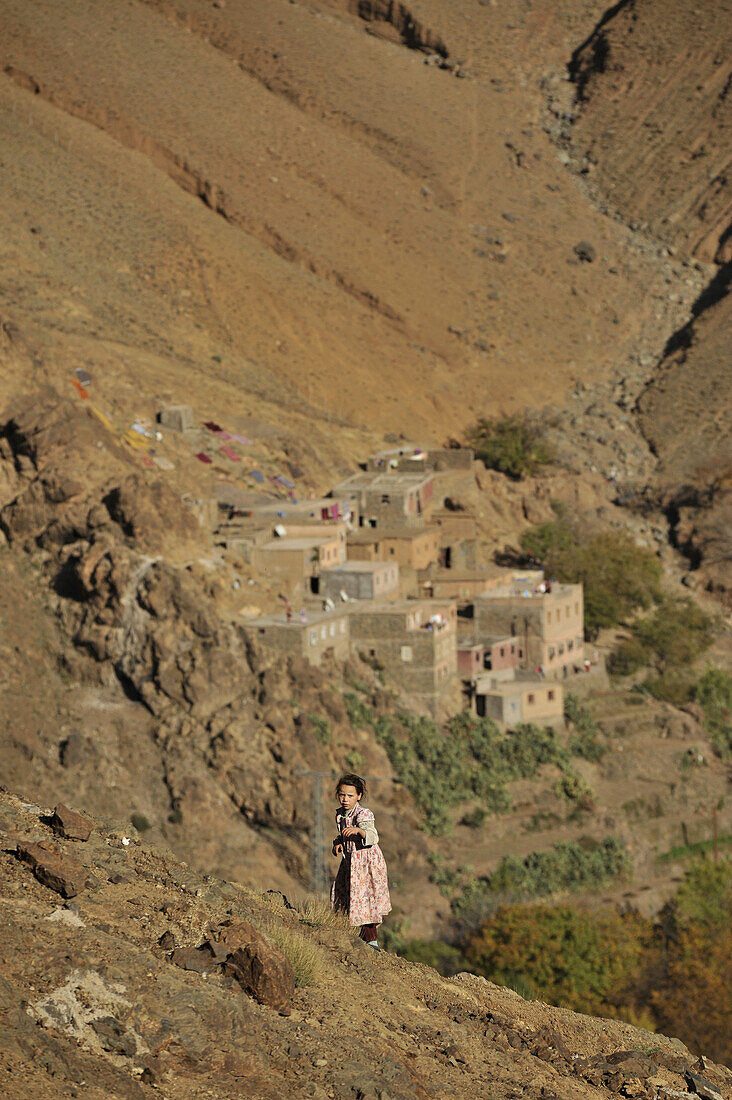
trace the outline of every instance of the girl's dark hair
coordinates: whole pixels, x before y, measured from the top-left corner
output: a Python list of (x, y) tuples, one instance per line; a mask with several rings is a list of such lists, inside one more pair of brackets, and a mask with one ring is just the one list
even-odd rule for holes
[(354, 773), (346, 773), (339, 779), (335, 789), (336, 797), (342, 786), (347, 785), (353, 786), (356, 790), (358, 795), (364, 796), (366, 792), (366, 784), (363, 778)]

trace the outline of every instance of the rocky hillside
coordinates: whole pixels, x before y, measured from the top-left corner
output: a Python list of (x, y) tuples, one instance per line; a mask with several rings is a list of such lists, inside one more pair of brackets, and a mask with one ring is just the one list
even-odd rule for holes
[(690, 1054), (681, 1042), (610, 1020), (599, 1020), (529, 1001), (470, 974), (442, 980), (433, 970), (370, 949), (316, 903), (294, 908), (280, 895), (266, 895), (193, 871), (166, 850), (147, 847), (128, 837), (122, 824), (86, 818), (62, 806), (37, 806), (4, 789), (0, 794), (1, 878), (5, 917), (0, 1007), (4, 1023), (0, 1043), (4, 1095), (10, 1100), (83, 1096), (90, 1100), (242, 1096), (256, 1100), (286, 1095), (327, 1100), (407, 1100), (471, 1095), (538, 1100), (589, 1100), (616, 1095), (652, 1100), (732, 1097), (731, 1071)]

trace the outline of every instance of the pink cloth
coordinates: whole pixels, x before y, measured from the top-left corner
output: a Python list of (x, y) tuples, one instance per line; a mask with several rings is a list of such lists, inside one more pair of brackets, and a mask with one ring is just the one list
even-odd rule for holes
[(231, 460), (236, 462), (241, 461), (241, 456), (231, 448), (227, 446), (220, 447), (220, 452)]
[[(379, 844), (365, 848), (363, 838), (355, 837), (343, 841), (346, 855), (342, 858), (331, 892), (331, 904), (333, 909), (347, 912), (350, 923), (359, 926), (366, 924), (379, 924), (391, 910), (386, 863)], [(339, 810), (335, 817), (341, 834), (344, 827), (353, 826), (363, 828), (374, 820), (373, 812), (359, 804), (346, 816)]]
[(231, 433), (230, 436), (231, 439), (244, 445), (252, 445), (252, 441), (246, 437), (239, 434)]

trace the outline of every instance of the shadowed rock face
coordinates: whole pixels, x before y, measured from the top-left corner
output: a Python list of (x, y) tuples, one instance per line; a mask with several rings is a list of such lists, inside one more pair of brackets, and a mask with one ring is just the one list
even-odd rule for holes
[[(467, 974), (444, 980), (435, 971), (371, 949), (343, 927), (325, 927), (245, 887), (193, 872), (166, 851), (144, 846), (101, 819), (86, 844), (58, 840), (60, 860), (78, 856), (87, 883), (68, 908), (60, 907), (52, 886), (34, 878), (28, 865), (0, 852), (0, 888), (3, 898), (3, 973), (0, 979), (0, 1056), (7, 1071), (4, 1094), (13, 1100), (31, 1096), (52, 1100), (82, 1087), (91, 1100), (112, 1096), (138, 1100), (161, 1093), (184, 1100), (199, 1095), (202, 1085), (213, 1100), (245, 1095), (252, 1100), (279, 1100), (282, 1096), (391, 1097), (395, 1100), (424, 1100), (436, 1096), (560, 1097), (564, 1100), (592, 1100), (601, 1088), (642, 1100), (681, 1094), (690, 1071), (697, 1073), (696, 1090), (716, 1088), (729, 1097), (730, 1072), (707, 1061), (701, 1076), (696, 1058), (677, 1040), (654, 1034), (650, 1056), (648, 1033), (616, 1020), (597, 1020), (523, 999), (513, 992)], [(6, 790), (0, 793), (0, 827), (9, 844), (47, 845), (50, 832), (38, 811)], [(294, 967), (302, 979), (305, 955), (313, 982), (294, 988), (292, 965), (270, 937), (298, 950)]]

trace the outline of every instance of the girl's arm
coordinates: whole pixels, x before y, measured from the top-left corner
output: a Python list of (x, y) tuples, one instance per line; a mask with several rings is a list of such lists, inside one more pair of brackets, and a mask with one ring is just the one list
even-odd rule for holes
[(364, 841), (364, 846), (371, 847), (377, 844), (379, 839), (375, 824), (373, 812), (367, 809), (363, 809), (358, 816), (358, 825), (353, 827), (352, 834), (349, 829), (344, 830), (344, 835), (351, 835), (356, 834), (361, 836)]

